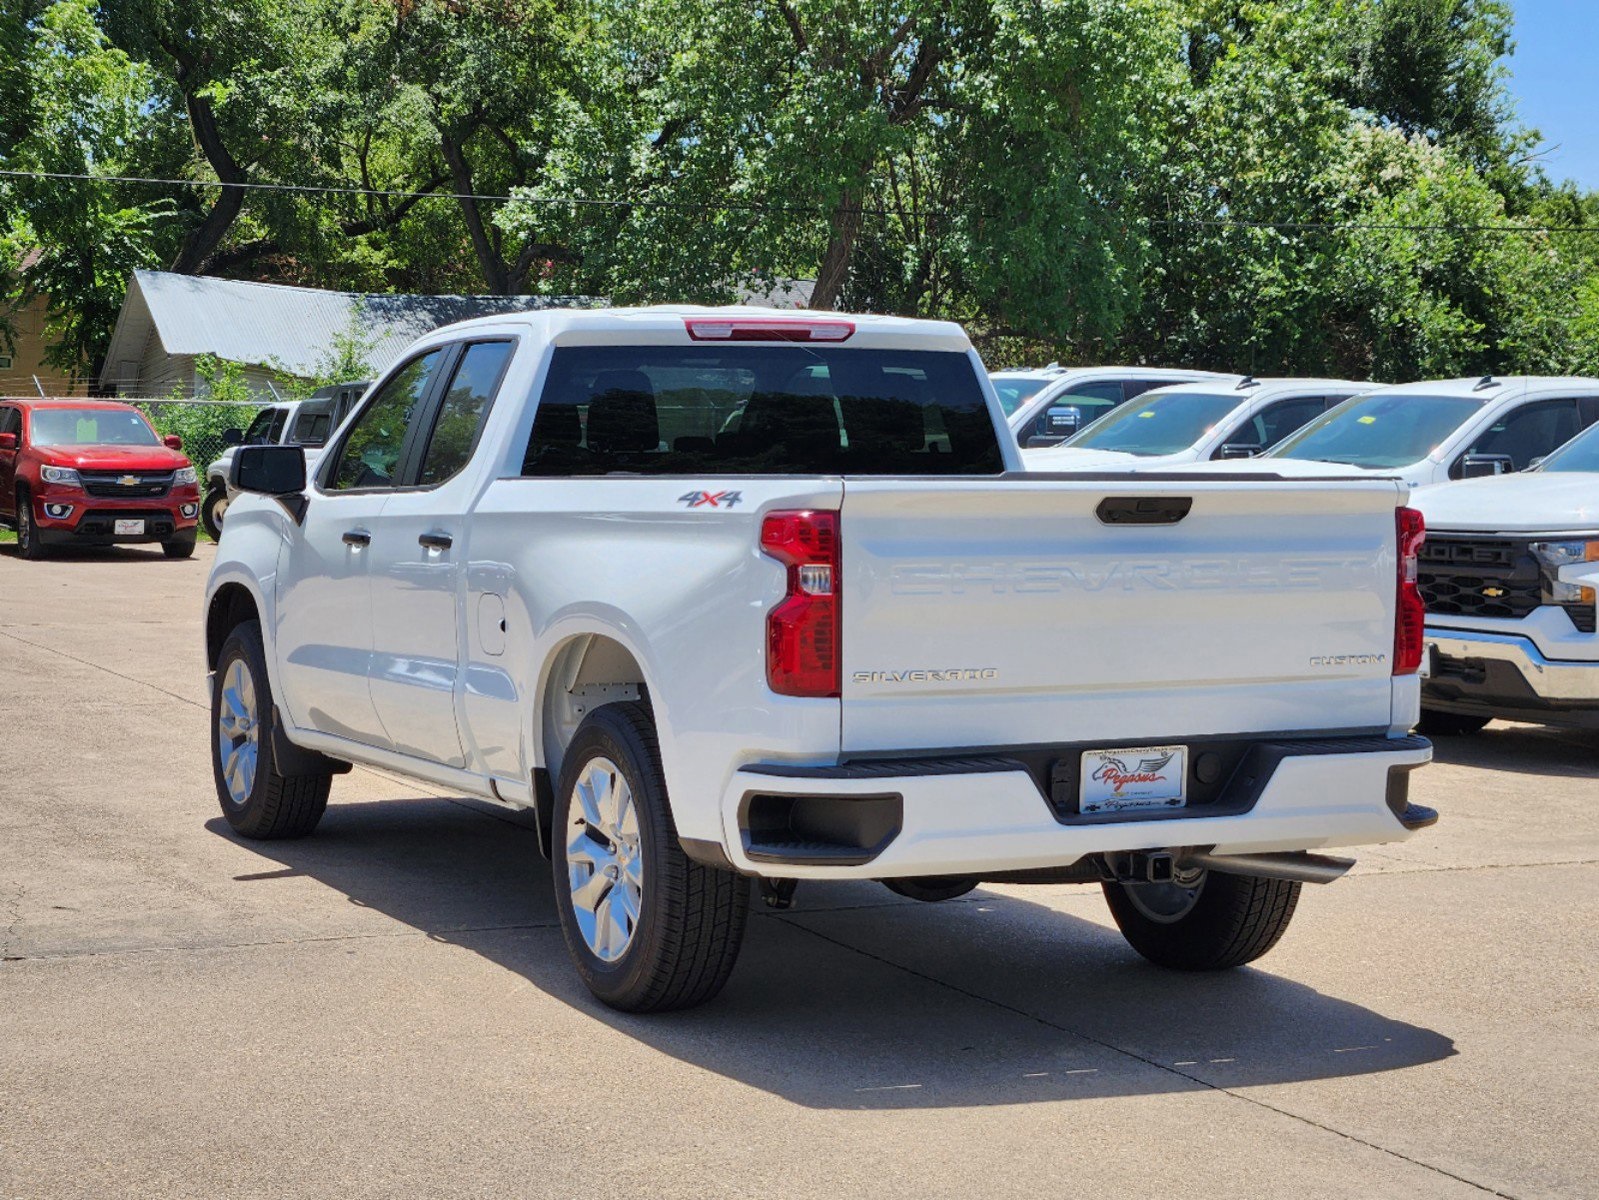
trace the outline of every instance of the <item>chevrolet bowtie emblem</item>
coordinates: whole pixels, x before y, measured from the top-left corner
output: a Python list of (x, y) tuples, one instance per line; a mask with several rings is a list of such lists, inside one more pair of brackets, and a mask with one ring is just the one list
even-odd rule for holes
[(1498, 598), (1504, 596), (1506, 593), (1505, 589), (1494, 586), (1486, 587), (1481, 590), (1481, 595), (1490, 598)]
[(118, 480), (119, 486), (130, 487), (139, 485), (141, 481), (139, 476), (131, 474), (122, 476)]

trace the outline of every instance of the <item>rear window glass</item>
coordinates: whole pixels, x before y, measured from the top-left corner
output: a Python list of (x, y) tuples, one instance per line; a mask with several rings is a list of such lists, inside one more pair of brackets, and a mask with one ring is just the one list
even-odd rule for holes
[(821, 348), (788, 346), (568, 347), (556, 349), (524, 459), (523, 474), (537, 476), (632, 474), (831, 474), (930, 475), (997, 474), (1003, 470), (997, 437), (978, 379), (966, 355), (950, 352)]

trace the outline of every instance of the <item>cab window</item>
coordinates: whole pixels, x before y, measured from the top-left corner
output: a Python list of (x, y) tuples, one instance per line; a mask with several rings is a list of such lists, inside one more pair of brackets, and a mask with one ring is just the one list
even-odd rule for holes
[(428, 393), (445, 353), (440, 348), (408, 361), (387, 381), (354, 422), (339, 451), (338, 463), (328, 478), (328, 490), (339, 491), (396, 487), (410, 430)]

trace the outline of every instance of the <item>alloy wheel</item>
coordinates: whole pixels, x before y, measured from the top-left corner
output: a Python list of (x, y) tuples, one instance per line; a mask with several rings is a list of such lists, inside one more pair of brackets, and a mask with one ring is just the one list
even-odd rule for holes
[(566, 862), (574, 919), (589, 950), (603, 962), (614, 962), (626, 952), (641, 920), (643, 869), (638, 814), (631, 788), (617, 765), (606, 757), (595, 757), (587, 763), (573, 789), (566, 832)]
[(258, 761), (260, 735), (255, 684), (250, 671), (243, 658), (235, 658), (230, 662), (223, 675), (218, 716), (217, 744), (222, 776), (232, 802), (237, 805), (245, 804), (253, 791)]
[(1132, 906), (1149, 920), (1162, 924), (1172, 924), (1180, 921), (1192, 911), (1204, 887), (1206, 876), (1205, 871), (1197, 871), (1186, 877), (1179, 877), (1169, 883), (1144, 883), (1125, 886), (1124, 891)]

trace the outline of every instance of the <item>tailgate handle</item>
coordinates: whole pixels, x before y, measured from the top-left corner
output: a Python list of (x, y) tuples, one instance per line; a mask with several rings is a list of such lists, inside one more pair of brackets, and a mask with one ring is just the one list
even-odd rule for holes
[(1096, 515), (1101, 522), (1108, 525), (1173, 525), (1188, 515), (1193, 503), (1192, 497), (1107, 497), (1097, 506)]

